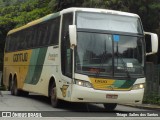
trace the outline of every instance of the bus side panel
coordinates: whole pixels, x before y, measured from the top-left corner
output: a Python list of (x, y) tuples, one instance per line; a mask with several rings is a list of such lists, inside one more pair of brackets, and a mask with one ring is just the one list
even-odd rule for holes
[(59, 48), (53, 48), (53, 45), (52, 47), (40, 48), (36, 50), (34, 50), (34, 54), (32, 55), (30, 65), (27, 74), (25, 82), (23, 89), (27, 91), (34, 92), (42, 94), (46, 96), (48, 96), (48, 87), (50, 78), (53, 77), (55, 79), (56, 83), (59, 83), (57, 82), (59, 79), (59, 74), (58, 76), (59, 70), (59, 56), (58, 54)]
[(11, 73), (12, 76), (12, 80), (15, 74), (17, 78), (17, 80), (18, 88), (21, 89), (23, 88), (23, 86), (26, 74), (27, 74), (29, 62), (30, 62), (30, 59), (32, 52), (31, 50), (25, 50), (27, 51), (22, 51), (16, 52), (6, 53), (4, 57), (4, 69), (3, 78), (5, 86), (8, 87), (9, 85), (9, 77)]

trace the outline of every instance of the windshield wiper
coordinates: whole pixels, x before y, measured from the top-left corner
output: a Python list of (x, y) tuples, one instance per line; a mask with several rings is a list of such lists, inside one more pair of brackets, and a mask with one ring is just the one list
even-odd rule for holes
[(101, 60), (100, 69), (96, 71), (96, 75), (94, 76), (99, 77), (101, 71), (99, 70), (102, 68), (105, 61), (106, 54), (106, 50), (105, 53), (102, 55)]
[[(120, 57), (121, 63), (122, 63), (126, 73), (128, 78), (131, 78), (130, 74), (128, 70), (128, 68), (122, 57), (118, 52), (117, 55), (119, 59)], [(118, 63), (117, 62), (117, 64), (118, 64)]]

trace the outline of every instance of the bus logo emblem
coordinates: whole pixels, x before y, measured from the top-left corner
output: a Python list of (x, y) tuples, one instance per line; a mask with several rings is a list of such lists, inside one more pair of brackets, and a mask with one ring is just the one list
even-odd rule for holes
[(62, 92), (62, 96), (65, 97), (66, 97), (67, 87), (68, 89), (69, 85), (63, 85), (62, 88), (60, 88)]

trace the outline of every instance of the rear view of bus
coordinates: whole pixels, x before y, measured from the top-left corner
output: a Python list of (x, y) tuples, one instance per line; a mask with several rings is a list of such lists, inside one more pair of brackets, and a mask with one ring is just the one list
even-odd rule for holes
[[(126, 13), (122, 12), (103, 10), (93, 10), (85, 11), (75, 11), (75, 26), (70, 26), (71, 31), (73, 32), (76, 26), (75, 36), (78, 36), (72, 39), (72, 35), (70, 35), (71, 43), (73, 42), (74, 60), (74, 84), (72, 88), (72, 93), (71, 100), (79, 102), (86, 102), (103, 103), (105, 108), (109, 110), (113, 110), (116, 107), (117, 103), (126, 103), (141, 104), (143, 98), (145, 83), (145, 54), (146, 56), (145, 47), (144, 32), (142, 26), (139, 16), (135, 14)], [(154, 46), (151, 54), (157, 52), (157, 34), (151, 34), (153, 39), (152, 45)]]

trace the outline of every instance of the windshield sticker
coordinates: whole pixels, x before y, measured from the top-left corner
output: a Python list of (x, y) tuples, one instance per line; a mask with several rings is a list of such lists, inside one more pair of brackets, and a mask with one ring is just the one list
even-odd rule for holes
[(119, 35), (113, 35), (113, 39), (115, 42), (119, 42)]
[(131, 63), (127, 63), (127, 67), (133, 67), (133, 64)]

